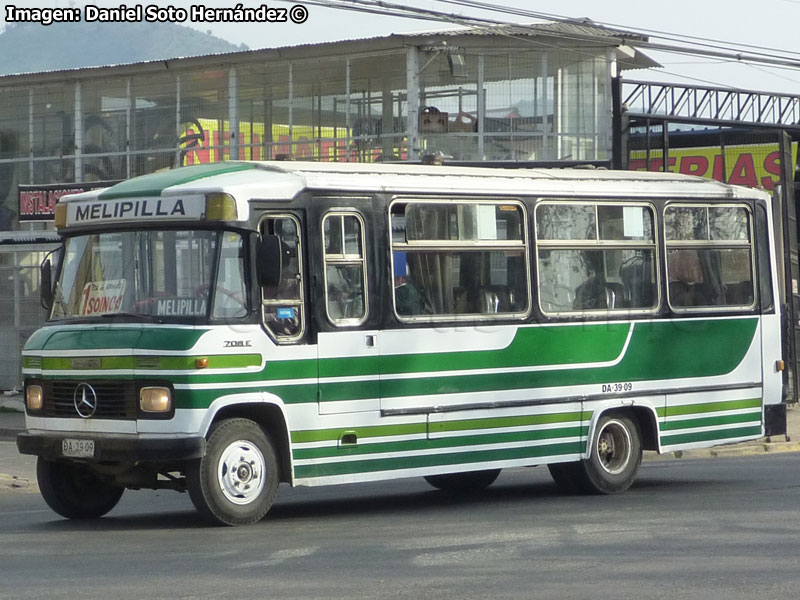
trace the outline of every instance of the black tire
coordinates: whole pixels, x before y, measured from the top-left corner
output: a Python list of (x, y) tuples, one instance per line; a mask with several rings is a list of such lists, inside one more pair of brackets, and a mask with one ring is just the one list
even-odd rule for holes
[(642, 458), (642, 448), (640, 430), (637, 422), (625, 415), (613, 413), (601, 416), (592, 439), (590, 455), (584, 462), (586, 476), (592, 492), (604, 494), (620, 493), (628, 489), (635, 480)]
[(37, 479), (41, 494), (50, 508), (61, 516), (72, 519), (92, 519), (102, 517), (117, 505), (124, 491), (123, 487), (112, 485), (104, 481), (87, 467), (76, 463), (56, 462), (46, 460), (40, 457), (37, 461)]
[(548, 469), (558, 488), (563, 492), (571, 494), (581, 493), (584, 489), (584, 482), (583, 465), (579, 462), (572, 462), (568, 463), (563, 463), (549, 464)]
[(276, 497), (279, 483), (279, 471), (276, 451), (269, 437), (259, 425), (248, 419), (236, 418), (220, 422), (208, 435), (205, 457), (191, 463), (187, 471), (187, 485), (190, 498), (200, 514), (212, 523), (231, 526), (255, 523), (265, 516)]
[(627, 416), (615, 413), (611, 413), (600, 417), (591, 442), (589, 458), (579, 462), (548, 465), (550, 472), (559, 488), (568, 493), (616, 494), (627, 490), (635, 480), (642, 458), (641, 436), (638, 423)]
[(500, 473), (500, 469), (487, 470), (470, 472), (424, 476), (424, 479), (431, 485), (440, 490), (453, 493), (474, 493), (479, 492), (487, 488), (496, 480)]

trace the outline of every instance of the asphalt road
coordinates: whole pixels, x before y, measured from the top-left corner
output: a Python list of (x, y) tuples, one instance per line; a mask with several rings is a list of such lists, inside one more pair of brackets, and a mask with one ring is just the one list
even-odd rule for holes
[(800, 560), (797, 549), (800, 535), (800, 453), (735, 458), (654, 462), (643, 465), (638, 482), (626, 494), (610, 497), (560, 495), (544, 468), (506, 471), (487, 492), (475, 498), (455, 498), (429, 488), (422, 480), (309, 489), (282, 488), (276, 505), (263, 522), (243, 529), (207, 527), (194, 513), (187, 496), (171, 492), (127, 492), (119, 506), (102, 520), (83, 522), (63, 520), (47, 509), (38, 494), (21, 491), (0, 492), (0, 598), (140, 599), (145, 598), (386, 599), (617, 598), (725, 598), (794, 598), (800, 586)]

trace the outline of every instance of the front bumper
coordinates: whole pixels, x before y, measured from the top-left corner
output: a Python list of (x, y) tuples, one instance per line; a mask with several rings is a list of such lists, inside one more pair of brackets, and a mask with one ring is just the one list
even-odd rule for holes
[[(140, 437), (136, 435), (111, 434), (95, 435), (82, 433), (78, 434), (71, 434), (67, 432), (25, 432), (17, 435), (17, 446), (20, 453), (34, 455), (51, 460), (76, 460), (97, 462), (148, 463), (163, 463), (199, 459), (205, 454), (205, 439), (200, 436), (189, 436), (165, 438)], [(94, 440), (94, 453), (92, 457), (76, 459), (63, 456), (62, 444), (65, 439)]]

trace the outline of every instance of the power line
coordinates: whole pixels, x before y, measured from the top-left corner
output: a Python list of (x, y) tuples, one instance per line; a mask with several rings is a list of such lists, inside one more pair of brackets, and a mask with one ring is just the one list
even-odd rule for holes
[[(632, 41), (637, 47), (648, 48), (665, 52), (730, 59), (745, 63), (754, 62), (758, 64), (785, 66), (800, 68), (800, 53), (773, 49), (768, 51), (743, 53), (734, 47), (718, 45), (728, 43), (711, 40), (718, 43), (692, 42), (700, 48), (681, 47), (640, 40)], [(383, 10), (391, 10), (394, 16), (417, 16), (430, 20), (441, 20), (473, 27), (486, 24), (512, 26), (517, 24), (506, 21), (447, 13), (397, 4), (380, 0), (311, 0), (316, 4), (333, 8), (348, 8), (355, 10), (369, 7), (372, 11), (377, 7)], [(433, 0), (440, 3), (456, 5), (551, 21), (603, 28), (621, 26), (577, 19), (554, 14), (500, 5), (492, 5), (476, 0)], [(625, 34), (642, 32), (650, 34), (656, 33), (655, 37), (672, 36), (678, 38), (700, 40), (693, 36), (681, 36), (646, 29), (628, 28), (628, 31), (615, 30), (604, 32), (620, 39), (620, 43), (626, 43)], [(538, 35), (553, 35), (561, 38), (580, 40), (586, 38), (575, 34), (567, 34), (563, 32), (550, 32), (539, 30)], [(775, 56), (773, 52), (781, 52), (788, 55), (797, 55), (797, 59)], [(754, 47), (747, 44), (741, 47)]]
[[(628, 30), (609, 29), (623, 26), (579, 19), (501, 5), (493, 5), (475, 0), (433, 0), (438, 2), (544, 20), (598, 28), (611, 38), (617, 38), (619, 44), (631, 43), (637, 47), (668, 53), (715, 58), (752, 66), (756, 64), (779, 68), (800, 69), (800, 53), (760, 47), (761, 52), (742, 53), (732, 43), (638, 28), (625, 28)], [(447, 22), (472, 28), (492, 26), (520, 26), (520, 23), (464, 15), (402, 5), (382, 0), (307, 0), (306, 3), (325, 7), (431, 21)], [(651, 36), (672, 41), (691, 40), (695, 47), (679, 46), (641, 40), (628, 40), (626, 34), (632, 34)], [(550, 32), (540, 29), (536, 33), (540, 36), (551, 36), (578, 41), (586, 40), (588, 36), (560, 31)], [(566, 50), (561, 46), (557, 46), (499, 30), (493, 30), (495, 34), (524, 41), (541, 46)], [(742, 43), (739, 47), (756, 48)], [(776, 51), (788, 56), (774, 56)], [(571, 52), (586, 54), (572, 48)], [(787, 55), (797, 55), (798, 59), (791, 58)]]
[[(587, 21), (582, 19), (502, 5), (496, 5), (474, 0), (432, 0), (441, 3), (476, 8), (482, 10), (497, 12), (557, 22), (587, 25), (591, 24), (620, 29), (633, 33), (639, 33), (654, 37), (676, 41), (690, 40), (700, 46), (735, 51), (740, 48), (748, 48), (760, 50), (760, 52), (752, 52), (757, 55), (772, 56), (776, 52), (800, 57), (800, 52), (788, 50), (727, 41), (704, 37), (694, 36), (632, 26), (594, 21)], [(800, 4), (800, 0), (795, 3)]]

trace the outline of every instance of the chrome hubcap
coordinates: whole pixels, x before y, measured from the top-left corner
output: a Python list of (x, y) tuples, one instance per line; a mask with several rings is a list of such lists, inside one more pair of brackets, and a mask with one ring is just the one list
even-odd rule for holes
[(612, 419), (604, 423), (597, 436), (596, 451), (600, 464), (607, 473), (614, 475), (621, 473), (627, 466), (631, 458), (632, 447), (630, 433), (625, 425), (620, 420)]
[(265, 485), (265, 473), (266, 467), (263, 455), (256, 445), (246, 440), (239, 440), (228, 445), (222, 453), (219, 461), (217, 473), (218, 482), (221, 490), (227, 499), (234, 504), (244, 505), (253, 501), (259, 496)]

